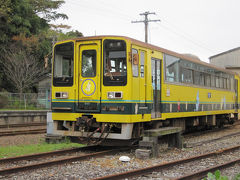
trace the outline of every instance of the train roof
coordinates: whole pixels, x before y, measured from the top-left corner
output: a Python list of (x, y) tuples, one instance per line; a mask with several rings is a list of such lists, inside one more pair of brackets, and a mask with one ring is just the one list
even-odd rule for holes
[(183, 59), (188, 60), (192, 62), (213, 68), (218, 70), (221, 71), (231, 74), (237, 75), (237, 73), (232, 71), (221, 68), (209, 63), (201, 61), (201, 60), (193, 56), (186, 55), (175, 52), (161, 47), (143, 42), (129, 37), (123, 36), (107, 35), (103, 35), (105, 36), (89, 36), (76, 38), (71, 40), (77, 41), (92, 40), (102, 40), (102, 39), (110, 37), (111, 38), (122, 38), (130, 41), (134, 44), (147, 48), (157, 51), (159, 51), (169, 55), (175, 56)]

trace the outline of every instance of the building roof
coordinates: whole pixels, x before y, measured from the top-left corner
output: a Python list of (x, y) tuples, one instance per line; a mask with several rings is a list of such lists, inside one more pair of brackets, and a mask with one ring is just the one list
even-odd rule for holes
[(238, 48), (234, 48), (224, 52), (214, 55), (208, 58), (210, 59), (214, 58), (218, 56), (219, 56), (232, 52), (240, 49), (240, 47), (236, 47)]

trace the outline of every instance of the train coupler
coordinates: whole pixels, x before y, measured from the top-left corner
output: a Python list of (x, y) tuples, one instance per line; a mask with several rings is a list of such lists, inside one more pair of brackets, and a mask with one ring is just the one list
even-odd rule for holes
[(76, 126), (83, 127), (89, 127), (93, 126), (94, 122), (95, 124), (95, 119), (91, 116), (92, 117), (87, 116), (83, 116), (78, 118), (77, 117)]

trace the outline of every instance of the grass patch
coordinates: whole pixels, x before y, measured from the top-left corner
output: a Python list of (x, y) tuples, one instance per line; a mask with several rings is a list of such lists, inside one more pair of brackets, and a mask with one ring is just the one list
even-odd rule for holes
[(30, 154), (34, 154), (39, 153), (48, 152), (62, 149), (66, 149), (76, 147), (81, 147), (85, 145), (74, 143), (68, 142), (64, 142), (55, 144), (43, 142), (43, 143), (38, 144), (24, 145), (12, 146), (0, 147), (0, 158), (4, 158), (18, 156)]

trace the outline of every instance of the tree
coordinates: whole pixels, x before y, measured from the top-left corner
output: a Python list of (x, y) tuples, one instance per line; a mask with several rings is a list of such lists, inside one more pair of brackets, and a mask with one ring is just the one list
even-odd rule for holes
[(44, 69), (43, 63), (41, 63), (35, 59), (35, 57), (27, 52), (27, 51), (21, 48), (17, 47), (12, 47), (9, 51), (5, 53), (5, 57), (2, 64), (4, 68), (3, 69), (5, 75), (7, 80), (11, 83), (17, 92), (22, 93), (26, 92), (28, 89), (38, 82), (41, 78), (45, 76), (48, 71), (48, 70)]
[(83, 37), (83, 34), (77, 30), (74, 31), (72, 30), (65, 33), (62, 32), (62, 29), (68, 29), (72, 28), (70, 26), (62, 25), (52, 25), (50, 26), (54, 29), (52, 29), (48, 31), (49, 36), (53, 38), (56, 41), (60, 41), (68, 39), (71, 39), (79, 37)]
[(57, 9), (64, 3), (64, 0), (56, 0), (58, 1), (52, 0), (0, 0), (0, 48), (7, 47), (6, 43), (12, 42), (12, 37), (20, 35), (21, 33), (28, 37), (32, 35), (36, 35), (40, 33), (44, 30), (49, 29), (48, 21), (59, 19), (59, 18), (66, 19), (68, 18), (67, 15), (61, 13), (57, 13)]
[(66, 14), (60, 13), (57, 12), (56, 9), (59, 9), (60, 6), (66, 2), (63, 0), (54, 0), (56, 1), (50, 0), (30, 0), (30, 4), (32, 5), (34, 12), (40, 16), (44, 16), (42, 17), (49, 22), (49, 21), (58, 19), (60, 18), (64, 19), (68, 19), (68, 16)]
[[(82, 33), (78, 31), (72, 31), (64, 33), (58, 28), (70, 28), (69, 26), (63, 25), (53, 25), (49, 23), (51, 20), (55, 20), (60, 18), (64, 19), (68, 18), (66, 14), (58, 13), (57, 11), (60, 6), (66, 2), (63, 0), (0, 0), (0, 88), (12, 91), (13, 87), (19, 92), (25, 92), (38, 81), (38, 77), (36, 74), (29, 79), (28, 74), (38, 72), (40, 76), (42, 75), (44, 64), (48, 60), (50, 63), (53, 41), (68, 39), (76, 37), (81, 37)], [(5, 83), (7, 79), (10, 80), (11, 84)], [(42, 70), (37, 72), (37, 65)], [(18, 68), (22, 67), (23, 71)], [(15, 75), (19, 73), (19, 77)]]

